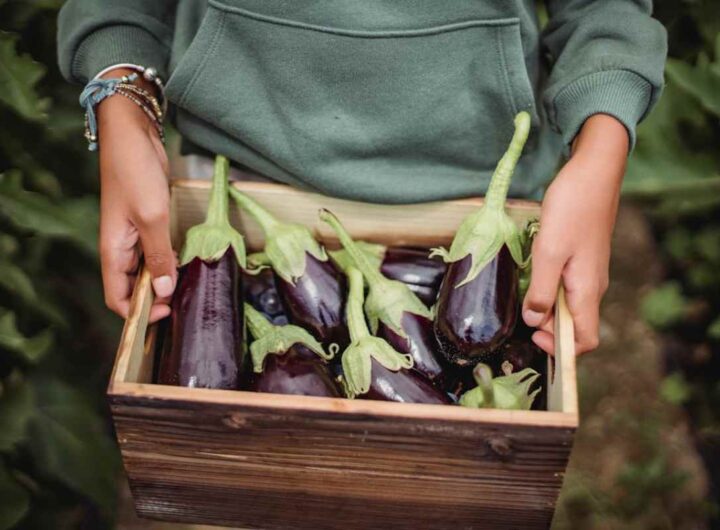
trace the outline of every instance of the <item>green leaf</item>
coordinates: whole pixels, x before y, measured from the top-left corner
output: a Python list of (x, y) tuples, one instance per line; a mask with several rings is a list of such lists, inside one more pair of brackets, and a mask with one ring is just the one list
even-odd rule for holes
[(677, 201), (681, 194), (703, 197), (708, 195), (710, 189), (720, 189), (720, 181), (717, 164), (711, 149), (699, 150), (688, 144), (682, 126), (698, 131), (698, 135), (711, 138), (713, 133), (708, 129), (706, 116), (699, 103), (675, 83), (669, 82), (656, 108), (638, 128), (638, 138), (635, 150), (629, 161), (623, 188), (625, 194), (646, 197), (655, 197), (665, 194), (672, 194), (671, 200)]
[(18, 54), (15, 48), (19, 36), (10, 33), (0, 32), (0, 101), (28, 120), (37, 121), (46, 119), (46, 112), (49, 107), (50, 99), (40, 98), (35, 89), (35, 85), (45, 74), (46, 68), (41, 64), (36, 62), (27, 54)]
[(28, 511), (30, 503), (30, 497), (28, 491), (17, 482), (4, 463), (0, 460), (0, 530), (8, 530), (14, 527), (25, 515)]
[(117, 450), (107, 433), (108, 429), (99, 416), (78, 391), (57, 380), (39, 377), (32, 380), (37, 405), (36, 412), (30, 423), (28, 447), (33, 458), (37, 472), (60, 482), (97, 503), (105, 513), (112, 513), (115, 501), (115, 480), (118, 469), (118, 457)]
[[(715, 62), (711, 62), (706, 54), (702, 53), (695, 65), (676, 59), (668, 58), (666, 69), (667, 76), (687, 93), (693, 96), (700, 102), (704, 109), (720, 118), (720, 56), (715, 56)], [(720, 33), (716, 38), (716, 48), (720, 50)]]
[(54, 238), (66, 239), (75, 243), (94, 256), (97, 252), (98, 208), (96, 199), (91, 197), (76, 199), (65, 199), (60, 203), (56, 203), (39, 193), (22, 190), (20, 174), (16, 172), (9, 172), (0, 176), (0, 213), (8, 217), (14, 224), (23, 229)]
[(3, 381), (2, 392), (0, 396), (0, 452), (6, 452), (12, 450), (16, 444), (25, 438), (27, 425), (33, 410), (33, 398), (30, 386), (16, 372)]
[(676, 405), (681, 405), (687, 402), (691, 396), (691, 388), (681, 373), (677, 372), (664, 378), (661, 383), (659, 389), (659, 393), (662, 398), (669, 403)]
[(718, 316), (709, 326), (707, 330), (707, 334), (709, 338), (716, 340), (720, 340), (720, 316)]
[(45, 330), (30, 338), (26, 337), (17, 329), (16, 316), (13, 312), (0, 309), (0, 348), (4, 348), (17, 354), (30, 363), (37, 363), (49, 349), (53, 342), (53, 334), (49, 329)]
[(641, 302), (640, 311), (645, 321), (652, 326), (660, 329), (664, 329), (680, 322), (684, 316), (687, 309), (688, 302), (683, 295), (681, 287), (678, 282), (669, 282), (657, 287), (646, 295)]
[(46, 318), (51, 322), (62, 327), (67, 327), (68, 324), (66, 319), (54, 304), (47, 299), (39, 297), (30, 278), (23, 269), (11, 262), (0, 258), (0, 287), (17, 296), (25, 305), (25, 306)]

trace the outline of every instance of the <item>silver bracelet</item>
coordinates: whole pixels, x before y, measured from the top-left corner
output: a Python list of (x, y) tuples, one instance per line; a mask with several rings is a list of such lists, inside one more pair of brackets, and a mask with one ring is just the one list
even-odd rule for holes
[(123, 68), (135, 70), (147, 81), (153, 83), (158, 89), (159, 99), (162, 106), (163, 114), (166, 114), (167, 108), (167, 101), (165, 97), (165, 88), (162, 79), (158, 76), (156, 68), (152, 67), (147, 67), (140, 65), (129, 63), (118, 63), (109, 66), (100, 71), (95, 77), (95, 79), (99, 78), (106, 73), (114, 69)]

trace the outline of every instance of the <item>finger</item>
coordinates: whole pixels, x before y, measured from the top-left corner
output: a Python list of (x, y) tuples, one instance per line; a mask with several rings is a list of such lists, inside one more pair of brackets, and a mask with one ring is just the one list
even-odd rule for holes
[(554, 355), (555, 350), (554, 337), (552, 334), (546, 331), (539, 330), (535, 332), (532, 336), (532, 340), (537, 346), (550, 355)]
[(139, 235), (143, 251), (145, 264), (151, 274), (154, 293), (160, 298), (169, 298), (174, 290), (177, 274), (176, 267), (176, 259), (170, 242), (169, 225), (169, 217), (165, 211), (160, 212), (141, 218), (138, 224)]
[(523, 304), (523, 318), (529, 327), (538, 327), (549, 318), (556, 299), (559, 284), (566, 258), (557, 249), (554, 243), (548, 244), (540, 234), (533, 245), (531, 281)]
[(129, 312), (130, 298), (132, 292), (134, 272), (137, 268), (138, 260), (137, 252), (133, 249), (128, 249), (107, 247), (101, 251), (101, 268), (105, 301), (106, 305), (113, 311), (122, 317), (127, 318)]
[(154, 323), (165, 318), (170, 315), (171, 310), (169, 305), (165, 304), (154, 304), (151, 308), (149, 318), (149, 322)]
[(599, 295), (589, 290), (584, 290), (568, 291), (567, 297), (568, 308), (573, 318), (575, 334), (575, 338), (576, 354), (580, 355), (598, 348), (599, 342)]

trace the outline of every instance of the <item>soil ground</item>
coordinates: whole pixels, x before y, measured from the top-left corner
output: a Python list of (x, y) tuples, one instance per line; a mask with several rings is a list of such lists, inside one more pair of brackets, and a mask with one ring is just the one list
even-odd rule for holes
[[(706, 476), (688, 433), (683, 411), (663, 397), (671, 391), (662, 371), (660, 345), (656, 336), (639, 318), (637, 310), (640, 298), (658, 279), (661, 273), (649, 230), (644, 217), (635, 209), (624, 205), (620, 212), (614, 242), (610, 287), (602, 308), (601, 347), (595, 352), (580, 359), (578, 368), (581, 420), (568, 470), (558, 504), (553, 529), (611, 530), (699, 530), (705, 528), (705, 506)], [(123, 484), (118, 523), (118, 530), (203, 530), (211, 527), (168, 524), (142, 520), (135, 516), (127, 487)]]

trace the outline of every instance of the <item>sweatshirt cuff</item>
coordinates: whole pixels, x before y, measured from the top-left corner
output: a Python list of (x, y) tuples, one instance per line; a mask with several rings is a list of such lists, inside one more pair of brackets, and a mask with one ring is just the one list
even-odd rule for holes
[(155, 68), (162, 80), (167, 80), (167, 50), (164, 44), (159, 41), (149, 32), (139, 27), (130, 25), (113, 25), (96, 30), (88, 35), (80, 44), (73, 59), (71, 72), (72, 78), (82, 83), (86, 83), (104, 69), (114, 64), (129, 63)]
[(593, 73), (577, 79), (562, 90), (554, 99), (555, 124), (562, 136), (566, 146), (570, 145), (588, 117), (601, 113), (610, 115), (622, 122), (628, 132), (630, 143), (630, 152), (634, 148), (636, 139), (636, 126), (645, 114), (651, 101), (652, 85), (641, 76), (628, 70), (612, 70)]

